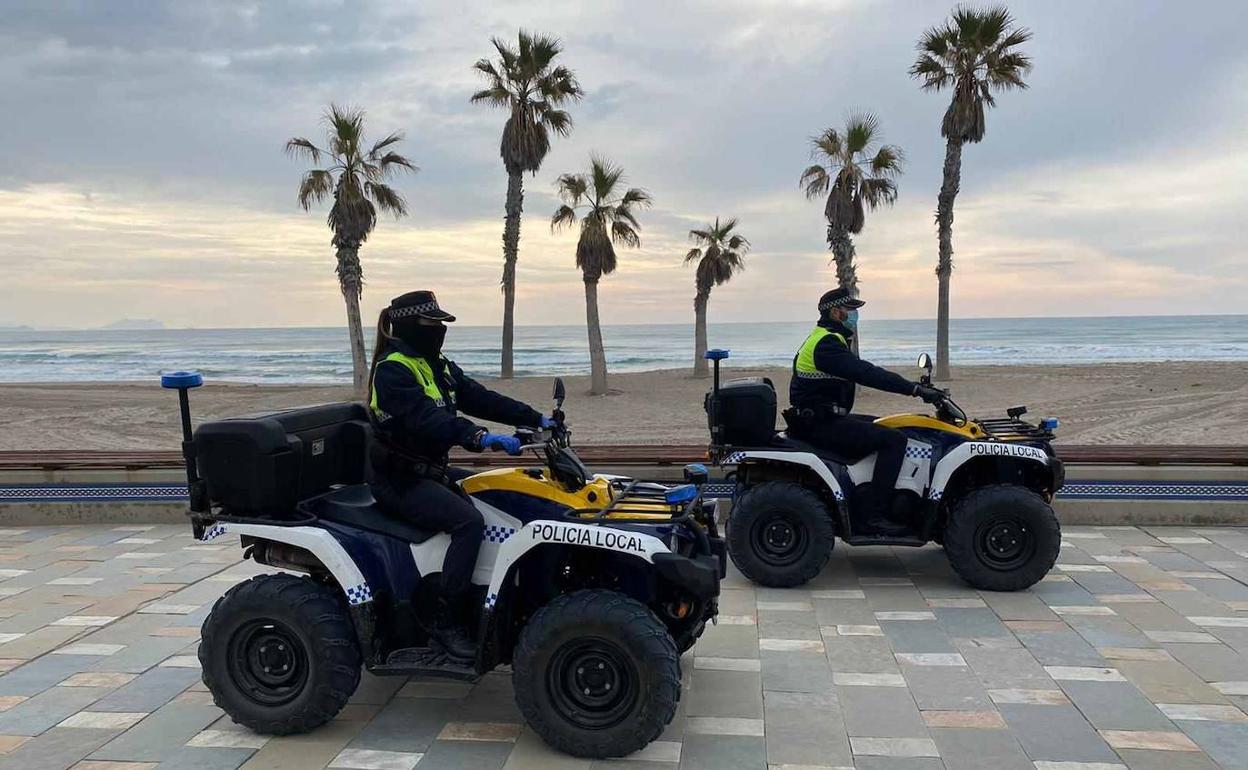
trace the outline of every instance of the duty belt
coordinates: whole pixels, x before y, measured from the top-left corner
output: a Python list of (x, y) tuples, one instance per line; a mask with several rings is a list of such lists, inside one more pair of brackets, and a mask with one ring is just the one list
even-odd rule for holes
[(831, 416), (844, 416), (849, 414), (850, 411), (838, 405), (830, 404), (825, 404), (814, 407), (805, 407), (801, 408), (793, 407), (786, 411), (786, 413), (797, 419), (806, 420), (823, 419)]

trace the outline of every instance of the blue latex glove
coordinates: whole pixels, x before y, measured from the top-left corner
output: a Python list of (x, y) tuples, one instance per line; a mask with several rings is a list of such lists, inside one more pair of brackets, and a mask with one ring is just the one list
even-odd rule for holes
[(506, 452), (510, 455), (519, 455), (521, 452), (521, 442), (515, 437), (490, 433), (486, 433), (481, 439), (480, 443), (482, 450), (493, 449), (502, 450)]
[(541, 416), (540, 428), (545, 429), (551, 429), (557, 427), (558, 424), (553, 418), (545, 416)]

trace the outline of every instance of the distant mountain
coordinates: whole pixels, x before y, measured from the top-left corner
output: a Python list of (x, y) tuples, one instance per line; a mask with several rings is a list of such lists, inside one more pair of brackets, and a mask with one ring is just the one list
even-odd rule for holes
[(166, 328), (162, 321), (155, 319), (122, 319), (105, 325), (99, 328), (106, 330), (160, 330)]
[(25, 325), (15, 325), (11, 326), (5, 325), (0, 325), (0, 331), (31, 331), (34, 329), (32, 327)]

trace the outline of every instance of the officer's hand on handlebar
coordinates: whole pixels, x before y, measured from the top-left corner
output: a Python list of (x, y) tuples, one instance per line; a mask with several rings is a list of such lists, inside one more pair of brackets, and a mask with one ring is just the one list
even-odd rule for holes
[(558, 426), (559, 424), (553, 417), (541, 416), (540, 429), (552, 429)]
[(510, 455), (519, 455), (521, 452), (521, 443), (519, 439), (513, 436), (509, 436), (490, 433), (486, 433), (480, 440), (480, 445), (483, 450), (489, 449), (497, 451), (501, 450), (506, 452)]
[(937, 388), (922, 384), (916, 384), (915, 388), (914, 395), (929, 404), (937, 405), (944, 401), (947, 397), (947, 392)]

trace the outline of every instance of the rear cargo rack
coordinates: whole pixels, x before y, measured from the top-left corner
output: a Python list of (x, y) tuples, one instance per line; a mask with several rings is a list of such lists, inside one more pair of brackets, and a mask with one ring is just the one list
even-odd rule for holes
[(1052, 440), (1056, 437), (1053, 432), (1038, 426), (1025, 422), (1019, 418), (1001, 418), (981, 419), (976, 421), (990, 437), (1004, 441), (1033, 440)]

